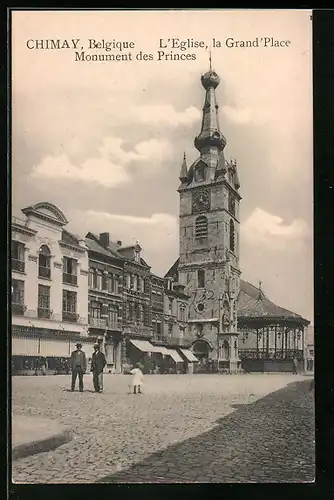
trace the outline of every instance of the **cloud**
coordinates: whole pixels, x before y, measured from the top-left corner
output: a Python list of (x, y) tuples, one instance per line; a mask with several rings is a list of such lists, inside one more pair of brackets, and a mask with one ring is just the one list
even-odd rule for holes
[(74, 210), (71, 214), (71, 229), (76, 232), (80, 229), (82, 233), (90, 231), (94, 233), (109, 232), (113, 241), (121, 240), (124, 246), (135, 243), (138, 240), (143, 249), (143, 257), (152, 268), (152, 270), (162, 277), (177, 258), (178, 244), (178, 218), (166, 213), (154, 213), (148, 216), (141, 216), (118, 214), (112, 214), (107, 212), (92, 210)]
[[(96, 218), (98, 224), (103, 224), (117, 226), (122, 230), (126, 225), (129, 230), (131, 227), (131, 239), (137, 240), (141, 234), (152, 237), (153, 240), (159, 239), (157, 231), (162, 235), (164, 234), (168, 236), (178, 230), (178, 222), (176, 218), (169, 214), (165, 213), (155, 213), (148, 217), (143, 217), (131, 215), (116, 214), (112, 214), (105, 212), (100, 212), (92, 210), (88, 210), (84, 213), (89, 217)], [(149, 245), (151, 246), (152, 242), (150, 240)]]
[(241, 227), (241, 231), (242, 237), (246, 239), (248, 243), (257, 246), (265, 246), (275, 250), (281, 250), (289, 247), (294, 248), (296, 244), (302, 242), (310, 236), (311, 232), (306, 222), (302, 219), (295, 218), (290, 224), (285, 224), (281, 217), (269, 213), (257, 207)]
[(159, 124), (174, 128), (181, 126), (190, 126), (199, 121), (201, 117), (201, 112), (195, 106), (191, 106), (182, 111), (177, 111), (173, 105), (169, 104), (158, 104), (136, 105), (129, 102), (129, 98), (125, 104), (122, 99), (118, 100), (109, 97), (108, 102), (110, 109), (110, 115), (119, 122), (128, 122), (128, 118), (131, 117), (131, 122), (150, 125)]
[(109, 187), (116, 187), (122, 184), (130, 182), (131, 177), (128, 166), (133, 163), (136, 169), (140, 170), (140, 174), (148, 175), (157, 172), (161, 163), (170, 154), (169, 142), (165, 140), (150, 139), (139, 143), (134, 146), (133, 150), (126, 151), (123, 147), (125, 142), (122, 138), (108, 137), (103, 140), (102, 144), (98, 149), (98, 156), (88, 158), (79, 165), (74, 165), (71, 161), (66, 153), (56, 156), (49, 155), (33, 168), (31, 175), (37, 178), (59, 179), (59, 178), (76, 180), (80, 180), (86, 182), (94, 182)]
[(172, 105), (157, 105), (153, 106), (139, 106), (134, 108), (133, 113), (134, 118), (141, 122), (146, 124), (159, 123), (163, 123), (170, 126), (177, 126), (184, 125), (182, 126), (192, 125), (200, 120), (201, 114), (199, 110), (195, 107), (189, 107), (182, 112), (177, 112)]
[(235, 108), (227, 105), (222, 107), (222, 110), (227, 117), (233, 122), (237, 124), (244, 124), (249, 123), (253, 121), (252, 114), (251, 110), (248, 108)]

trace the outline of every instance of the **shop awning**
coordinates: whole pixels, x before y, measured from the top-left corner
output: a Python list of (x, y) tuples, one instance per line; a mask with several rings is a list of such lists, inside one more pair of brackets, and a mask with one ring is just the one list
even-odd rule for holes
[(180, 350), (188, 360), (188, 361), (193, 362), (197, 362), (199, 361), (193, 353), (188, 349), (180, 349)]
[(63, 340), (41, 339), (40, 342), (40, 355), (44, 357), (69, 357), (71, 353), (71, 346), (68, 341)]
[(171, 356), (173, 360), (177, 363), (182, 362), (183, 364), (183, 360), (176, 350), (172, 349), (165, 349), (169, 352), (166, 353)]
[(36, 337), (26, 338), (28, 337), (12, 337), (12, 355), (25, 356), (39, 356), (39, 339)]
[(130, 342), (137, 348), (143, 352), (162, 352), (161, 349), (153, 345), (148, 341), (144, 340), (130, 339)]

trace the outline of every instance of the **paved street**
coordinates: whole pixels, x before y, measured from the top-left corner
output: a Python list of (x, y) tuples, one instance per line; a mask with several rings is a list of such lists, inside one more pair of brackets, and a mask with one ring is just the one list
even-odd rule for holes
[(28, 377), (13, 377), (13, 411), (27, 415), (53, 418), (73, 429), (76, 438), (53, 451), (16, 460), (13, 464), (13, 482), (28, 483), (150, 482), (303, 482), (313, 481), (313, 394), (309, 390), (310, 378), (281, 374), (264, 375), (263, 374), (233, 376), (211, 375), (177, 375), (145, 376), (144, 395), (128, 394), (129, 376), (105, 375), (105, 393), (94, 394), (90, 375), (85, 375), (85, 392), (69, 392), (70, 376)]

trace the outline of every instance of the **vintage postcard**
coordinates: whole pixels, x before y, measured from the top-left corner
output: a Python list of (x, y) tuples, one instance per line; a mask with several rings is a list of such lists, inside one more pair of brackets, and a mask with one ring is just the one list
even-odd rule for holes
[(12, 466), (12, 483), (311, 483), (315, 481), (313, 296), (313, 241), (312, 22), (310, 10), (169, 10), (145, 11), (117, 10), (15, 10), (11, 12), (12, 165), (11, 280)]

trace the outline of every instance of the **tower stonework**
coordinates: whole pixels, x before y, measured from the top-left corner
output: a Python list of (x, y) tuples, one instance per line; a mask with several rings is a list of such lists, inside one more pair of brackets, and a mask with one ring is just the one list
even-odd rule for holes
[(237, 303), (241, 271), (239, 267), (239, 206), (241, 198), (239, 191), (240, 185), (237, 170), (236, 161), (226, 161), (224, 155), (226, 140), (220, 130), (217, 104), (215, 90), (220, 81), (219, 76), (211, 69), (200, 78), (205, 92), (201, 131), (193, 142), (200, 155), (188, 169), (185, 155), (181, 166), (179, 191), (180, 197), (180, 252), (178, 270), (178, 278), (180, 283), (185, 286), (185, 291), (190, 297), (189, 305), (188, 332), (192, 339), (194, 352), (199, 357), (217, 366), (218, 370), (239, 371), (240, 363), (238, 354)]

